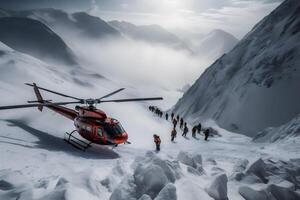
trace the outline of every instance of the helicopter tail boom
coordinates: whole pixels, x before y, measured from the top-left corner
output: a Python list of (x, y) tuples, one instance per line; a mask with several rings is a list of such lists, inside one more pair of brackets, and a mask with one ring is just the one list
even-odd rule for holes
[[(37, 102), (42, 103), (44, 103), (44, 101), (41, 94), (40, 93), (40, 92), (38, 88), (34, 82), (33, 84), (33, 88), (37, 98)], [(39, 109), (42, 113), (43, 108), (43, 105), (39, 105), (41, 106), (38, 106), (38, 111)]]

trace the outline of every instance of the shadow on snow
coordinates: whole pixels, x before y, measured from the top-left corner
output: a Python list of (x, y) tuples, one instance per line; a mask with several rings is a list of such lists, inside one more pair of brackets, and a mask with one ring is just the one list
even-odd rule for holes
[(16, 138), (7, 137), (2, 135), (1, 138), (11, 139), (16, 141), (15, 142), (1, 141), (0, 142), (9, 144), (16, 145), (28, 148), (32, 148), (37, 149), (35, 148), (45, 149), (51, 151), (61, 151), (71, 155), (85, 158), (96, 159), (115, 159), (121, 157), (116, 152), (106, 147), (98, 145), (92, 145), (92, 147), (88, 149), (84, 152), (77, 149), (67, 143), (61, 138), (56, 137), (48, 133), (34, 128), (28, 125), (21, 120), (9, 119), (11, 120), (4, 120), (10, 123), (7, 125), (20, 128), (34, 136), (38, 138), (39, 141), (33, 142), (34, 146), (26, 145), (18, 143), (17, 141), (26, 142)]

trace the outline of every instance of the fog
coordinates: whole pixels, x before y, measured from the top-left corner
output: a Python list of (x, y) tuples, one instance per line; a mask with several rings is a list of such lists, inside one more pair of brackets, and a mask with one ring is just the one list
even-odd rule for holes
[(96, 72), (110, 79), (119, 83), (125, 84), (145, 86), (151, 86), (162, 89), (169, 90), (176, 90), (180, 89), (186, 85), (194, 82), (196, 78), (198, 78), (211, 61), (207, 59), (194, 56), (191, 53), (184, 50), (177, 50), (159, 45), (152, 45), (148, 43), (130, 40), (122, 40), (114, 39), (98, 41), (86, 40), (74, 40), (70, 41), (70, 45), (77, 55), (81, 63), (84, 67)]

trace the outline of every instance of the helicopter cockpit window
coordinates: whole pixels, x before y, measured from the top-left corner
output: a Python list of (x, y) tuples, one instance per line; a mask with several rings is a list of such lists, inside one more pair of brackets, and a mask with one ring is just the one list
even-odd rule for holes
[(125, 131), (121, 125), (119, 124), (121, 123), (116, 123), (118, 124), (111, 125), (109, 124), (105, 126), (105, 129), (109, 136), (110, 135), (120, 135), (125, 132)]
[(98, 128), (98, 134), (101, 138), (103, 136), (102, 129), (100, 128)]

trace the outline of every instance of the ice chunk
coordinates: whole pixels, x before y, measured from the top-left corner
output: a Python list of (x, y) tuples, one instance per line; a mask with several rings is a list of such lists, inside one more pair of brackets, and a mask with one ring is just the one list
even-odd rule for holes
[(206, 173), (203, 167), (201, 167), (203, 166), (198, 164), (197, 166), (197, 170), (200, 174), (201, 175), (206, 174)]
[(197, 155), (193, 155), (192, 158), (193, 159), (195, 163), (202, 165), (202, 156), (199, 154), (195, 154)]
[(259, 159), (253, 162), (249, 167), (246, 172), (247, 175), (252, 174), (253, 174), (258, 177), (260, 178), (263, 183), (267, 183), (268, 182), (267, 175), (266, 170), (265, 172), (266, 166), (266, 165), (262, 159), (260, 157)]
[(245, 186), (239, 188), (239, 194), (246, 200), (275, 200), (275, 198), (273, 197), (265, 191), (257, 191), (252, 189), (252, 188)]
[(141, 196), (138, 200), (152, 200), (150, 196), (146, 194), (145, 194)]
[(134, 176), (135, 182), (137, 186), (137, 190), (139, 194), (140, 195), (144, 194), (148, 194), (152, 198), (156, 197), (156, 196), (160, 191), (169, 181), (162, 168), (157, 165), (153, 164), (149, 164), (151, 165), (145, 166), (139, 165), (134, 172)]
[(136, 200), (136, 188), (135, 181), (133, 176), (128, 175), (128, 176), (125, 177), (112, 193), (110, 197), (110, 200), (125, 200), (123, 199), (130, 200)]
[(233, 172), (243, 172), (246, 168), (249, 163), (250, 162), (246, 159), (240, 159), (242, 160), (238, 160), (237, 164), (236, 162), (233, 168)]
[(201, 175), (199, 171), (196, 169), (189, 166), (188, 165), (187, 170), (188, 172), (192, 174), (200, 176)]
[(177, 200), (176, 187), (175, 188), (174, 184), (170, 183), (168, 184), (162, 189), (154, 200)]
[(212, 158), (207, 158), (206, 161), (207, 162), (212, 165), (217, 165), (217, 162)]
[(191, 167), (196, 168), (197, 166), (196, 162), (195, 161), (188, 153), (181, 151), (180, 151), (177, 157), (178, 160), (182, 163)]
[(268, 186), (267, 191), (268, 191), (276, 198), (274, 199), (283, 200), (299, 200), (300, 198), (300, 194), (299, 194), (292, 190), (290, 190), (286, 188), (275, 185), (274, 186), (273, 184)]
[(289, 189), (278, 186), (271, 184), (266, 189), (259, 191), (257, 191), (245, 186), (240, 188), (239, 189), (239, 193), (247, 200), (298, 200), (300, 199), (300, 195), (294, 191)]
[(210, 196), (216, 200), (224, 200), (228, 199), (227, 194), (227, 185), (228, 179), (226, 175), (227, 174), (220, 174), (222, 175), (218, 175), (213, 181), (210, 187), (206, 189), (206, 191)]
[(173, 167), (171, 162), (163, 160), (159, 158), (154, 158), (152, 162), (154, 164), (159, 166), (163, 170), (169, 181), (173, 182), (174, 183), (176, 179), (174, 170), (171, 168)]

